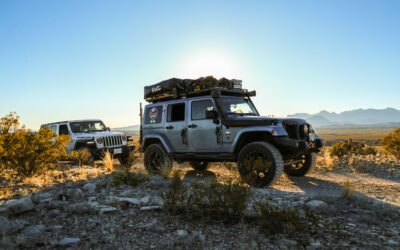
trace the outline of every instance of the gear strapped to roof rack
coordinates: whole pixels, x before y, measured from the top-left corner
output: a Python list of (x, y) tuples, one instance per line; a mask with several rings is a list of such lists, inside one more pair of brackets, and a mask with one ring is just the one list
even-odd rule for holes
[(217, 79), (211, 76), (207, 77), (202, 77), (194, 80), (192, 79), (184, 79), (172, 78), (153, 85), (144, 87), (144, 99), (150, 103), (154, 103), (174, 99), (179, 99), (197, 96), (208, 95), (218, 95), (249, 96), (255, 96), (255, 91), (250, 92), (242, 88), (242, 80), (229, 80), (225, 78)]

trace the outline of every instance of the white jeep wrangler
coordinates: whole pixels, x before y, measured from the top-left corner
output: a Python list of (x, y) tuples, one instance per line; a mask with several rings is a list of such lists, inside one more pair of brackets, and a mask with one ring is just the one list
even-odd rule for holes
[(127, 164), (129, 153), (135, 149), (135, 145), (127, 145), (127, 141), (132, 141), (132, 138), (121, 132), (111, 132), (110, 128), (106, 127), (101, 120), (76, 120), (72, 121), (66, 121), (50, 123), (41, 125), (41, 129), (47, 126), (55, 133), (58, 135), (68, 135), (71, 137), (71, 141), (68, 145), (67, 154), (74, 150), (78, 150), (83, 148), (87, 148), (94, 158), (96, 160), (100, 159), (104, 152), (108, 151), (116, 157), (118, 158), (121, 164)]

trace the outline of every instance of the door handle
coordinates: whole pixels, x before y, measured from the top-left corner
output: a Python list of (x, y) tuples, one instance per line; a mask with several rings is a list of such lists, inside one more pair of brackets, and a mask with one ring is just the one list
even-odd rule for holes
[(168, 129), (173, 129), (174, 127), (170, 125), (164, 128)]
[(188, 128), (196, 128), (198, 126), (195, 124), (190, 124), (192, 125), (188, 125)]

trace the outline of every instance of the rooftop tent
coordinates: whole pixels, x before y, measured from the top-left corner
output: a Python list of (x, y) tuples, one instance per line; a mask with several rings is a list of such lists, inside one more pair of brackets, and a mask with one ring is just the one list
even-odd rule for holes
[(196, 79), (184, 79), (172, 78), (153, 85), (147, 86), (144, 87), (144, 99), (150, 102), (155, 102), (167, 99), (177, 99), (185, 97), (193, 96), (200, 93), (203, 93), (209, 90), (216, 89), (243, 91), (240, 80), (229, 80), (225, 78), (217, 79), (211, 76), (207, 76)]

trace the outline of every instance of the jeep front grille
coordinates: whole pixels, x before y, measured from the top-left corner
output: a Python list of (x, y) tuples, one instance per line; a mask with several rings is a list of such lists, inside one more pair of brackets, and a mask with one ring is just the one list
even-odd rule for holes
[(104, 146), (107, 147), (122, 146), (122, 137), (118, 135), (119, 136), (108, 136), (102, 137)]

